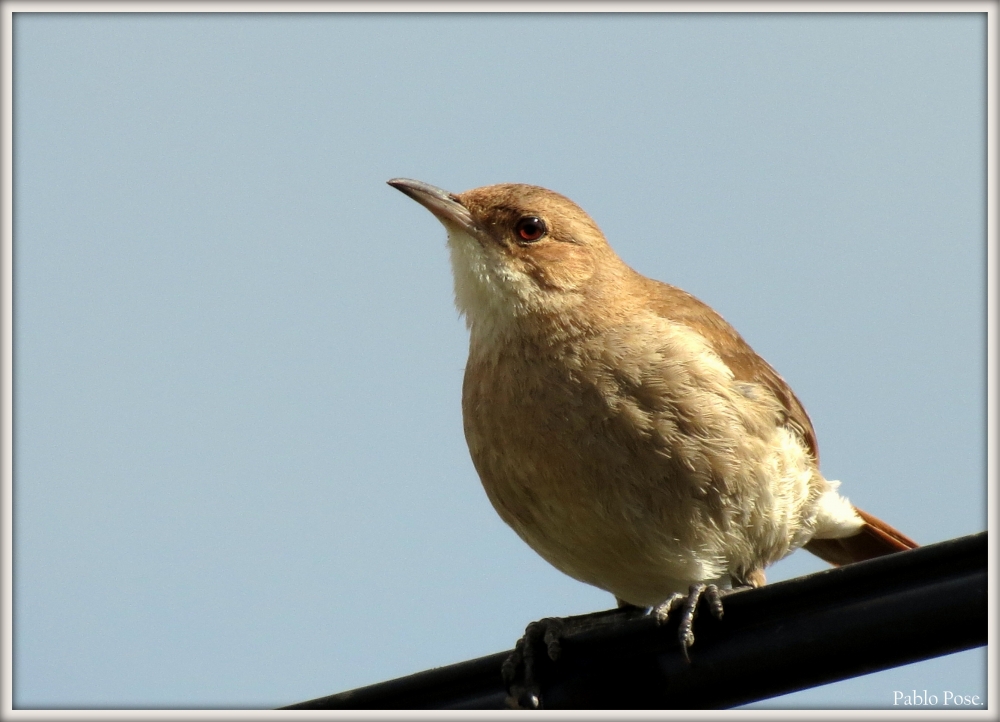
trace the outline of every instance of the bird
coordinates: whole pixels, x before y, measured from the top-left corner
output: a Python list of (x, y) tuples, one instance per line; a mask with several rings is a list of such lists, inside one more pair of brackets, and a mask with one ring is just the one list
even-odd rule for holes
[(533, 550), (564, 574), (614, 594), (620, 606), (644, 607), (663, 619), (675, 608), (685, 609), (680, 633), (683, 652), (694, 642), (690, 624), (700, 596), (707, 595), (712, 612), (721, 617), (720, 591), (764, 585), (766, 568), (801, 547), (836, 566), (915, 548), (917, 543), (885, 522), (855, 507), (820, 471), (816, 433), (804, 407), (784, 379), (717, 312), (691, 294), (633, 271), (614, 251), (595, 221), (568, 197), (539, 186), (516, 183), (490, 185), (454, 194), (420, 181), (396, 177), (387, 183), (428, 209), (445, 227), (454, 281), (455, 303), (469, 330), (469, 353), (462, 386), (463, 427), (470, 455), (487, 496), (498, 514)]

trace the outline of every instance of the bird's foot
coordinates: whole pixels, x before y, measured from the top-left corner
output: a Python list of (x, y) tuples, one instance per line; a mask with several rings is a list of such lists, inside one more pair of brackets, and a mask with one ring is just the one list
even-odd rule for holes
[(541, 682), (545, 667), (559, 659), (562, 652), (561, 641), (579, 634), (604, 629), (613, 629), (616, 623), (643, 614), (637, 608), (609, 610), (564, 618), (547, 618), (528, 624), (524, 634), (503, 664), (501, 671), (508, 693), (506, 703), (509, 708), (520, 709), (537, 709), (542, 707)]
[(559, 618), (545, 618), (528, 625), (522, 638), (518, 640), (513, 651), (503, 663), (501, 672), (508, 691), (507, 704), (508, 708), (521, 709), (537, 709), (541, 707), (541, 695), (538, 677), (538, 668), (543, 646), (545, 657), (553, 661), (557, 660), (561, 651), (559, 640), (565, 629), (564, 621)]
[(715, 618), (721, 620), (724, 614), (722, 599), (724, 593), (737, 590), (727, 590), (723, 592), (714, 584), (695, 584), (690, 586), (688, 594), (674, 593), (667, 600), (656, 606), (649, 609), (647, 613), (655, 617), (659, 624), (665, 624), (674, 610), (681, 610), (678, 631), (678, 638), (685, 661), (690, 662), (688, 648), (694, 644), (693, 622), (697, 614), (699, 602), (703, 599)]

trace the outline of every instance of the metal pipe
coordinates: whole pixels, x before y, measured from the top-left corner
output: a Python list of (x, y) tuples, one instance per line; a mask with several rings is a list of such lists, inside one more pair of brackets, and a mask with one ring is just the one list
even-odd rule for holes
[[(695, 622), (696, 641), (688, 664), (678, 650), (676, 621), (661, 626), (631, 610), (608, 610), (606, 622), (595, 629), (565, 636), (559, 661), (544, 659), (539, 670), (543, 706), (550, 709), (669, 709), (726, 708), (987, 644), (987, 532), (972, 535), (735, 594), (725, 598), (725, 617), (720, 621), (703, 612)], [(503, 709), (506, 693), (499, 667), (510, 652), (504, 652), (297, 704), (284, 709)]]

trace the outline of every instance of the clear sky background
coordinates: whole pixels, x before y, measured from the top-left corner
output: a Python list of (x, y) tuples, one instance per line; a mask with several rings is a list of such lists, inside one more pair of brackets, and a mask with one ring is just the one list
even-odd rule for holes
[[(623, 258), (640, 272), (687, 289), (720, 311), (793, 387), (816, 423), (824, 472), (856, 503), (926, 544), (985, 530), (985, 15), (143, 15), (16, 15), (14, 23), (15, 494), (14, 701), (15, 707), (274, 707), (508, 649), (531, 620), (609, 608), (614, 598), (551, 569), (499, 520), (481, 489), (463, 439), (459, 398), (468, 335), (454, 308), (444, 231), (431, 214), (384, 182), (408, 176), (455, 191), (509, 180), (543, 185), (571, 197), (593, 216)], [(986, 695), (985, 651), (980, 649), (767, 701), (757, 706), (891, 707), (894, 689)], [(771, 582), (826, 568), (804, 551), (771, 568)]]

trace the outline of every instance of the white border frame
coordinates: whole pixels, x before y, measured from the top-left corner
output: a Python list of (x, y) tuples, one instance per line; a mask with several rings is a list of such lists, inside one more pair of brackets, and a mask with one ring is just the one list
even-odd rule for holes
[[(492, 711), (475, 712), (417, 711), (400, 712), (224, 710), (12, 710), (12, 422), (12, 186), (12, 143), (13, 12), (368, 12), (671, 12), (727, 13), (731, 12), (870, 13), (942, 12), (987, 14), (987, 220), (987, 528), (994, 529), (996, 517), (997, 357), (997, 41), (999, 0), (959, 1), (788, 1), (612, 2), (591, 0), (582, 2), (527, 1), (439, 2), (311, 2), (295, 1), (199, 2), (190, 0), (164, 1), (92, 1), (0, 0), (0, 132), (2, 139), (0, 159), (0, 351), (0, 544), (0, 717), (13, 720), (71, 719), (115, 720), (122, 719), (270, 719), (293, 715), (298, 719), (388, 719), (494, 718), (523, 713)], [(628, 712), (534, 712), (553, 719), (660, 719), (664, 718), (715, 719), (732, 715), (761, 719), (838, 719), (847, 716), (866, 719), (960, 716), (964, 720), (994, 719), (995, 701), (991, 710), (899, 710), (846, 711), (738, 710), (722, 712), (672, 711)], [(995, 626), (990, 618), (987, 672), (989, 702), (995, 700), (997, 660)], [(996, 609), (996, 556), (991, 545), (989, 552), (988, 609)]]

